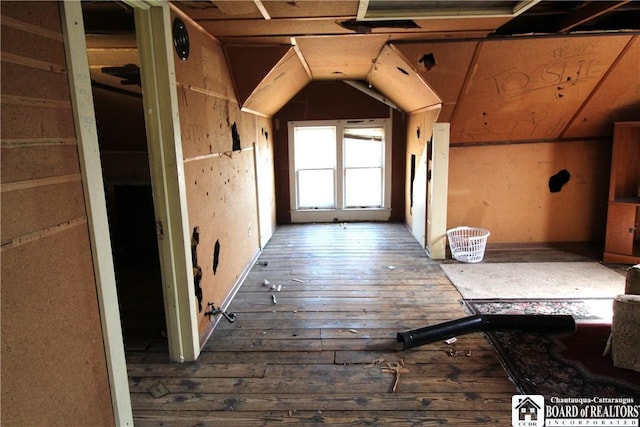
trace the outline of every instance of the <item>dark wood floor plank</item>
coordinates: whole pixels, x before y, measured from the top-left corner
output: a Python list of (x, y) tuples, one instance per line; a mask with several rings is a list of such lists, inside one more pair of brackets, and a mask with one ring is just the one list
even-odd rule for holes
[[(431, 261), (403, 224), (377, 223), (356, 223), (345, 226), (338, 224), (293, 225), (279, 227), (249, 272), (228, 309), (236, 314), (235, 323), (220, 320), (196, 362), (182, 364), (168, 363), (166, 340), (154, 340), (142, 351), (128, 351), (127, 356), (135, 426), (232, 425), (236, 426), (325, 424), (390, 426), (401, 425), (505, 426), (511, 423), (511, 397), (516, 391), (483, 333), (461, 335), (453, 346), (441, 341), (399, 352), (396, 336), (398, 332), (429, 326), (468, 315), (460, 303), (461, 297), (435, 261)], [(391, 391), (396, 376), (384, 370), (386, 364), (401, 362), (409, 372), (402, 374), (395, 392)], [(152, 392), (164, 388), (168, 392), (157, 398)], [(503, 260), (511, 253), (503, 251), (494, 256)]]

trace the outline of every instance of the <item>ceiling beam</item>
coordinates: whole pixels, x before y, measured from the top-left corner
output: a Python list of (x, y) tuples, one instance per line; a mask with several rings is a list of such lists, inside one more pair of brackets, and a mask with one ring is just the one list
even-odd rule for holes
[(576, 27), (616, 9), (625, 4), (630, 2), (630, 0), (625, 0), (623, 1), (614, 2), (606, 1), (596, 1), (590, 2), (583, 7), (575, 10), (575, 11), (566, 15), (560, 20), (558, 32), (565, 33)]

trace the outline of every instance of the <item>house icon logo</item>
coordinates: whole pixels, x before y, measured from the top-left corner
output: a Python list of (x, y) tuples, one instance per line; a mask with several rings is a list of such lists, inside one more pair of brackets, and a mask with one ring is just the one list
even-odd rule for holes
[(514, 395), (512, 398), (512, 427), (538, 427), (544, 426), (544, 396), (540, 395)]

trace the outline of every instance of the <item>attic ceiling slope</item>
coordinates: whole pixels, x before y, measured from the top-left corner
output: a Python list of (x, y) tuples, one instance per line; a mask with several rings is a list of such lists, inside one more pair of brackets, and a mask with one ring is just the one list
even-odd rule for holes
[[(451, 144), (511, 141), (536, 141), (557, 139), (581, 107), (591, 96), (632, 37), (623, 35), (513, 40), (494, 40), (482, 41), (463, 92), (460, 96), (451, 127)], [(617, 88), (620, 93), (625, 88)]]

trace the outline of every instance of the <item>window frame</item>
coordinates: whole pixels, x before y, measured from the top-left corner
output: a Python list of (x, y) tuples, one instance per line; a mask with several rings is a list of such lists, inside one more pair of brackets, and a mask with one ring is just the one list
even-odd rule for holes
[[(392, 121), (388, 118), (381, 119), (329, 120), (299, 121), (288, 122), (289, 176), (290, 204), (291, 221), (295, 223), (316, 222), (359, 221), (389, 221), (391, 212), (392, 142)], [(321, 127), (324, 126), (332, 126), (336, 128), (336, 167), (334, 177), (336, 208), (298, 208), (298, 187), (297, 182), (298, 172), (295, 167), (295, 152), (294, 131), (295, 127)], [(355, 128), (384, 127), (382, 170), (382, 207), (346, 207), (345, 192), (345, 177), (347, 169), (344, 165), (344, 128)]]

